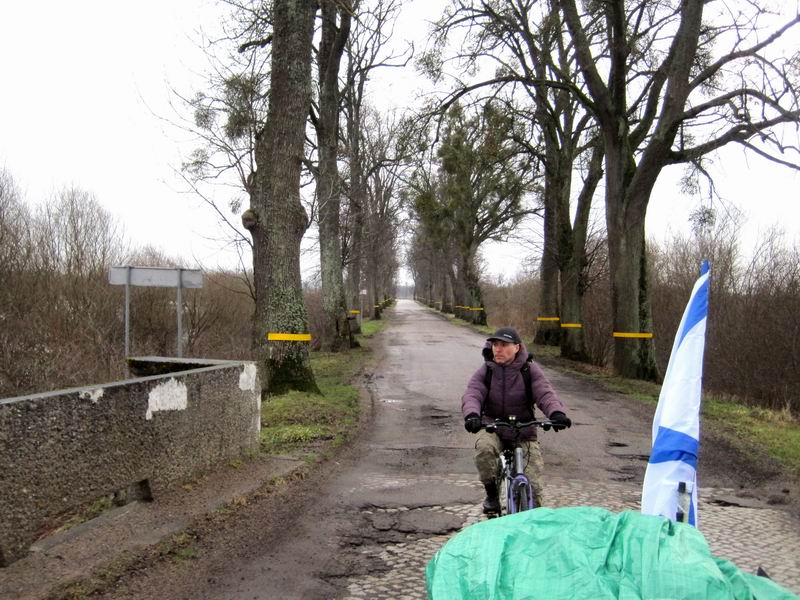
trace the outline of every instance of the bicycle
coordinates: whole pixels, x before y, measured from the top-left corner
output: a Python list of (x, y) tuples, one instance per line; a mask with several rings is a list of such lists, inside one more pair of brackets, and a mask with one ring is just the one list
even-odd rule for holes
[[(517, 421), (515, 416), (509, 416), (508, 421), (496, 420), (492, 424), (481, 425), (488, 433), (494, 433), (498, 427), (514, 430), (514, 439), (511, 445), (505, 444), (500, 455), (500, 464), (497, 481), (500, 498), (506, 498), (506, 507), (505, 514), (512, 514), (536, 508), (536, 504), (530, 483), (524, 473), (525, 461), (524, 450), (520, 443), (521, 431), (528, 427), (539, 427), (552, 426), (553, 422), (549, 420), (534, 420), (525, 422)], [(489, 517), (503, 515), (503, 508), (501, 503), (500, 512), (495, 514), (489, 512)]]

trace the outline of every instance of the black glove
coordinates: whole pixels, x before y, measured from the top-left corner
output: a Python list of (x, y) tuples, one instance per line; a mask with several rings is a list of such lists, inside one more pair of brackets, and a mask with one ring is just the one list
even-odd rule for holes
[(480, 431), (482, 422), (480, 416), (476, 413), (471, 413), (465, 417), (465, 421), (464, 425), (466, 430), (471, 433), (477, 433)]
[[(565, 413), (559, 411), (555, 411), (550, 415), (549, 419), (552, 423), (552, 427), (555, 432), (571, 427), (572, 421), (567, 417)], [(544, 425), (543, 428), (546, 432), (550, 429), (550, 425)]]

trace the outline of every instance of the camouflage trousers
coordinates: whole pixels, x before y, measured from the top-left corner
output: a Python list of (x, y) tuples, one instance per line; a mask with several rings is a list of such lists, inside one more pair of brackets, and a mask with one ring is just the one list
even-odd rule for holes
[[(474, 460), (482, 483), (487, 484), (495, 481), (499, 470), (499, 457), (503, 447), (503, 442), (496, 433), (491, 433), (481, 430), (477, 435)], [(521, 442), (525, 459), (524, 473), (532, 486), (534, 498), (537, 506), (543, 506), (543, 491), (542, 474), (544, 465), (539, 442), (534, 440), (529, 442)]]

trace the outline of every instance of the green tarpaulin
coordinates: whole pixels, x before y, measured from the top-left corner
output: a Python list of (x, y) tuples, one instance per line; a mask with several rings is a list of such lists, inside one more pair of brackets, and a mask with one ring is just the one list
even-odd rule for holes
[(691, 599), (781, 600), (798, 598), (768, 579), (742, 572), (733, 563), (714, 557), (701, 533), (693, 527), (630, 511), (614, 513), (593, 506), (555, 509), (542, 508), (478, 523), (461, 532), (446, 543), (428, 564), (426, 572), (429, 598), (433, 600), (616, 599)]

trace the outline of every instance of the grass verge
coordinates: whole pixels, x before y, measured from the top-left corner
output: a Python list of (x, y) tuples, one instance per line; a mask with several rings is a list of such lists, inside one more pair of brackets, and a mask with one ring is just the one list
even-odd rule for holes
[(268, 454), (291, 454), (303, 456), (307, 460), (314, 460), (325, 453), (329, 447), (336, 447), (348, 440), (357, 427), (359, 418), (359, 392), (352, 382), (371, 352), (368, 340), (386, 327), (386, 319), (376, 320), (365, 320), (362, 324), (362, 332), (358, 337), (361, 346), (344, 353), (315, 352), (311, 354), (311, 363), (321, 395), (293, 391), (270, 399), (262, 404), (261, 450)]

